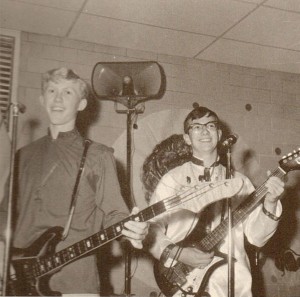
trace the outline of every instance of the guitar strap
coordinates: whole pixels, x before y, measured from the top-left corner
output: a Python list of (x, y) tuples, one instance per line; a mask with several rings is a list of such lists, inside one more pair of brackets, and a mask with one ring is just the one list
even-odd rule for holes
[(64, 240), (67, 236), (70, 228), (71, 222), (73, 217), (76, 204), (77, 197), (78, 191), (78, 186), (80, 182), (82, 174), (84, 167), (85, 162), (88, 149), (92, 141), (88, 139), (85, 139), (85, 143), (83, 153), (82, 155), (80, 164), (76, 179), (76, 181), (73, 189), (71, 202), (69, 212), (68, 220), (65, 226), (64, 231), (62, 235), (62, 240)]

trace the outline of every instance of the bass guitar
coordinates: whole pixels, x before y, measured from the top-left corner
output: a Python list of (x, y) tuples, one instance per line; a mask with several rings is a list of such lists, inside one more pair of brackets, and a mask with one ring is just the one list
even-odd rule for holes
[[(164, 212), (178, 208), (184, 208), (196, 212), (210, 204), (226, 197), (231, 197), (240, 191), (243, 185), (243, 180), (239, 178), (230, 180), (226, 180), (218, 182), (207, 182), (202, 185), (185, 189), (179, 192), (174, 196), (165, 199), (146, 208), (135, 215), (132, 215), (117, 223), (74, 244), (68, 247), (56, 252), (56, 246), (61, 239), (63, 227), (53, 227), (49, 229), (36, 240), (32, 245), (25, 249), (20, 250), (19, 254), (14, 256), (11, 261), (16, 273), (16, 278), (13, 282), (13, 290), (15, 295), (28, 296), (61, 296), (60, 292), (52, 291), (49, 287), (49, 280), (53, 274), (60, 270), (64, 266), (78, 259), (91, 253), (100, 247), (113, 240), (121, 236), (124, 225), (129, 220), (145, 222)], [(196, 208), (193, 199), (199, 199)]]
[[(157, 261), (154, 266), (154, 273), (156, 281), (160, 289), (165, 296), (182, 297), (182, 296), (193, 295), (199, 297), (210, 297), (209, 293), (205, 291), (208, 283), (209, 278), (215, 269), (227, 263), (227, 256), (216, 249), (217, 247), (226, 236), (228, 232), (228, 219), (224, 219), (214, 230), (203, 238), (196, 246), (196, 247), (205, 252), (215, 250), (215, 255), (213, 261), (203, 269), (195, 268), (178, 261), (171, 267), (165, 267), (164, 264)], [(238, 206), (232, 213), (232, 227), (245, 220), (249, 213), (252, 212), (267, 193), (265, 182), (259, 187)], [(279, 166), (270, 176), (276, 176), (282, 179), (289, 171), (300, 169), (300, 148), (279, 161)]]

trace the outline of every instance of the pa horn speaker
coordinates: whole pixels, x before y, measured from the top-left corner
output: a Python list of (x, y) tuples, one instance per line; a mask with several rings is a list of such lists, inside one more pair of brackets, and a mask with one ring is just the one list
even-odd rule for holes
[(153, 99), (160, 99), (164, 95), (166, 87), (166, 79), (164, 71), (161, 65), (156, 62), (150, 61), (145, 62), (98, 62), (94, 67), (92, 74), (92, 88), (94, 93), (98, 99), (116, 101), (121, 103), (127, 107), (131, 107), (137, 103)]

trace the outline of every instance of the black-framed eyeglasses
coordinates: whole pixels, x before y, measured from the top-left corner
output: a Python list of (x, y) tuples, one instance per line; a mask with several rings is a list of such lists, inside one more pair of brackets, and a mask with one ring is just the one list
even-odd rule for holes
[(204, 130), (204, 126), (208, 131), (216, 131), (218, 129), (219, 125), (218, 121), (211, 121), (204, 124), (196, 123), (192, 123), (189, 127), (189, 131), (190, 129), (194, 132), (200, 131), (199, 132)]

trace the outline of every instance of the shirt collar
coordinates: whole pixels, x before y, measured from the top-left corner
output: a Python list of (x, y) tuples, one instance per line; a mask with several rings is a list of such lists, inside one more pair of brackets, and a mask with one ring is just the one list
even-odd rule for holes
[[(204, 161), (201, 159), (194, 157), (196, 156), (191, 156), (191, 157), (190, 161), (194, 164), (199, 166), (203, 166), (204, 168)], [(219, 157), (218, 157), (216, 162), (214, 162), (213, 165), (212, 163), (210, 167), (218, 166), (219, 164)]]
[[(71, 139), (75, 137), (80, 136), (80, 135), (79, 131), (75, 128), (69, 131), (63, 132), (59, 132), (58, 136), (57, 136), (56, 140)], [(49, 128), (48, 129), (48, 137), (51, 138), (51, 140), (55, 140), (53, 139), (52, 139), (51, 132)]]

